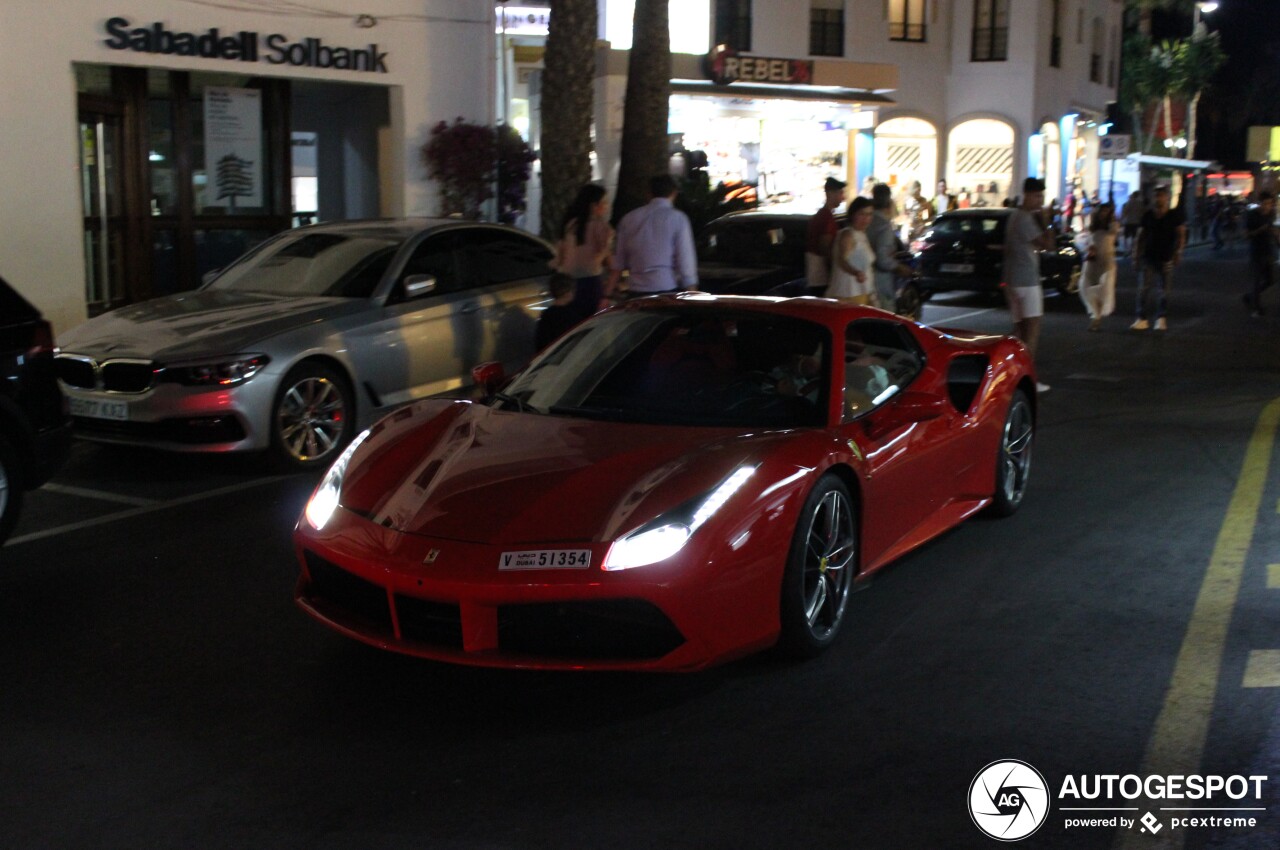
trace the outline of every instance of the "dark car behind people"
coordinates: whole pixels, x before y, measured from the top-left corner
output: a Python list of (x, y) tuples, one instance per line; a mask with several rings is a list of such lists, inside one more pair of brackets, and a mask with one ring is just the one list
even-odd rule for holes
[(70, 420), (65, 402), (58, 386), (54, 365), (54, 338), (51, 324), (6, 282), (0, 278), (0, 543), (7, 539), (17, 521), (25, 491), (38, 487), (50, 478), (64, 460), (69, 446)]

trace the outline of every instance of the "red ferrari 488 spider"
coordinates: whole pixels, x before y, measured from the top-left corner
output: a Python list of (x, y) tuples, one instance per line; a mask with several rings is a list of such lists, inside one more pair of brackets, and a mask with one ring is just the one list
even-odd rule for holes
[(647, 299), (599, 314), (573, 329), (485, 401), (423, 400), (392, 413), (353, 441), (315, 490), (294, 533), (301, 571), (295, 598), (307, 613), (346, 635), (386, 649), (463, 664), (534, 668), (693, 670), (779, 644), (803, 657), (830, 646), (841, 628), (853, 583), (984, 508), (1010, 515), (1023, 499), (1029, 473), (1035, 416), (1035, 380), (1025, 348), (1012, 338), (935, 330), (875, 309), (810, 298), (776, 299), (687, 294)]

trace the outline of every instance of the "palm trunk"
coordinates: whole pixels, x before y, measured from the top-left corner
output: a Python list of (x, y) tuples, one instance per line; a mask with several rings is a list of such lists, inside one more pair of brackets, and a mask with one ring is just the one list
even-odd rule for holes
[[(1158, 130), (1163, 104), (1157, 101), (1153, 112), (1149, 131), (1147, 135), (1147, 143), (1154, 148), (1158, 134)], [(1159, 153), (1157, 150), (1153, 152)]]
[(668, 0), (636, 0), (633, 28), (633, 44), (629, 57), (620, 158), (620, 172), (613, 214), (614, 220), (646, 202), (648, 181), (652, 176), (667, 172), (670, 155), (667, 130), (670, 92), (671, 64)]
[(1201, 92), (1196, 92), (1192, 97), (1188, 106), (1188, 134), (1187, 159), (1195, 159), (1197, 122), (1198, 114), (1198, 103), (1201, 96)]
[(554, 241), (559, 238), (565, 212), (579, 188), (591, 180), (590, 154), (595, 72), (595, 46), (598, 29), (598, 8), (596, 0), (551, 0), (550, 27), (544, 59), (541, 140), (542, 175), (541, 234)]

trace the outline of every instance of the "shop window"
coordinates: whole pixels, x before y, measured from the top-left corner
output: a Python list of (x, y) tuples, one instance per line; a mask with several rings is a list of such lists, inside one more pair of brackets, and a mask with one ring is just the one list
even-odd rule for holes
[(821, 56), (844, 56), (844, 0), (811, 0), (810, 21), (810, 54)]
[(715, 9), (715, 26), (714, 39), (716, 44), (722, 44), (738, 51), (750, 51), (752, 47), (752, 11), (751, 0), (716, 0)]
[(890, 40), (897, 41), (920, 42), (926, 41), (926, 31), (925, 14), (926, 0), (889, 0), (889, 11)]
[(192, 188), (196, 215), (260, 215), (269, 212), (270, 172), (267, 151), (262, 92), (247, 76), (219, 73), (192, 73), (189, 90), (193, 157)]
[(1006, 61), (1008, 49), (1008, 0), (975, 0), (974, 26), (972, 40), (971, 61)]

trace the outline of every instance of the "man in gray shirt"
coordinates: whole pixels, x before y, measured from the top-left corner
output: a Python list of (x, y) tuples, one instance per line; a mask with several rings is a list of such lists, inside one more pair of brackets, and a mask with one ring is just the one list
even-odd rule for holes
[(873, 218), (867, 229), (867, 237), (875, 257), (873, 264), (875, 306), (894, 312), (896, 304), (896, 276), (910, 276), (912, 270), (897, 260), (897, 242), (892, 221), (894, 212), (892, 190), (888, 185), (880, 183), (872, 187), (872, 200)]
[(616, 292), (623, 270), (629, 271), (628, 297), (637, 297), (696, 288), (698, 283), (696, 255), (691, 225), (687, 215), (673, 206), (678, 190), (673, 177), (665, 174), (653, 177), (650, 182), (651, 199), (648, 204), (624, 215), (617, 228), (612, 272), (605, 290), (606, 298)]
[[(1029, 177), (1024, 181), (1021, 206), (1015, 209), (1007, 220), (1003, 248), (1003, 284), (1014, 326), (1014, 334), (1023, 342), (1034, 362), (1043, 312), (1043, 294), (1039, 263), (1039, 251), (1051, 249), (1054, 244), (1053, 231), (1047, 227), (1043, 215), (1045, 184), (1037, 178)], [(1048, 385), (1038, 382), (1037, 391), (1044, 392), (1049, 389)]]

